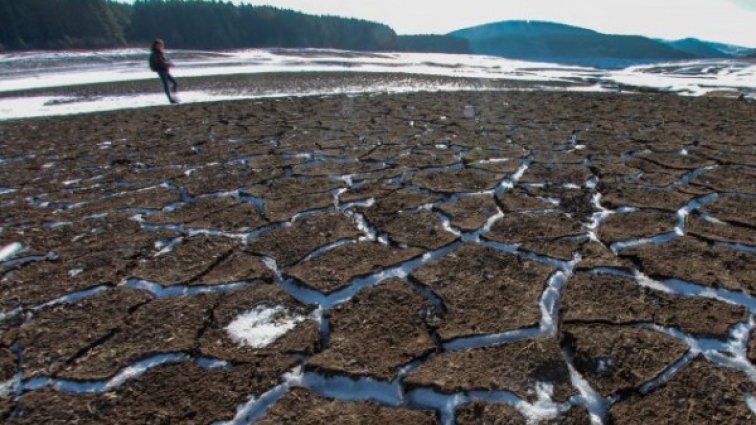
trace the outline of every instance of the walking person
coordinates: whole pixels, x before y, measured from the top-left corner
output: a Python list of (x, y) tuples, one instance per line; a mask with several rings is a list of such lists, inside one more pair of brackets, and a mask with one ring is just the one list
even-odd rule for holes
[[(162, 39), (155, 39), (151, 47), (151, 53), (149, 59), (149, 66), (152, 71), (157, 72), (162, 82), (166, 95), (171, 103), (175, 104), (179, 102), (175, 95), (178, 85), (175, 79), (170, 73), (170, 68), (173, 67), (173, 63), (167, 60), (164, 53), (165, 45)], [(169, 82), (171, 86), (169, 89)]]

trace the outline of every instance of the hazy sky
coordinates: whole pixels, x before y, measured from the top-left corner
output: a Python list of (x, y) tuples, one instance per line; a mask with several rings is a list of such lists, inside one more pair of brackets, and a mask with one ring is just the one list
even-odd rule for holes
[(444, 33), (457, 29), (500, 20), (519, 19), (544, 20), (559, 22), (580, 26), (608, 33), (625, 34), (639, 34), (654, 37), (674, 39), (692, 36), (704, 39), (756, 47), (756, 0), (466, 0), (456, 1), (434, 0), (232, 0), (237, 3), (264, 4), (319, 14), (329, 14), (373, 20), (388, 24), (400, 34), (427, 33)]

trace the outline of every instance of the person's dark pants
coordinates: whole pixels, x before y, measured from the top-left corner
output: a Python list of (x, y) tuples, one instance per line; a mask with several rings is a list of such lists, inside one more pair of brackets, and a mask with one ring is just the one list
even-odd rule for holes
[[(168, 70), (162, 70), (157, 72), (162, 82), (165, 93), (171, 103), (175, 103), (178, 101), (173, 97), (172, 93), (175, 93), (178, 85), (176, 81), (170, 74)], [(171, 87), (169, 89), (169, 82), (171, 83)]]

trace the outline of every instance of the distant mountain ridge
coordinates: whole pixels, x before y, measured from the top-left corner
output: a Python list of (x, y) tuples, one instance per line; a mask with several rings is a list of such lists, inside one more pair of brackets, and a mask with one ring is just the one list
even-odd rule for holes
[(697, 56), (643, 36), (610, 35), (583, 28), (562, 24), (538, 21), (504, 21), (458, 30), (448, 34), (469, 40), (473, 53), (484, 54), (531, 60), (551, 61), (596, 66), (611, 66), (616, 63), (622, 66), (629, 63), (673, 59), (689, 59)]
[(731, 55), (716, 47), (712, 44), (695, 38), (684, 38), (686, 39), (674, 40), (656, 40), (662, 43), (676, 49), (698, 57), (709, 57), (713, 58), (722, 57), (731, 57)]
[(692, 38), (672, 41), (664, 41), (636, 35), (611, 35), (584, 28), (551, 22), (518, 20), (496, 22), (454, 31), (447, 35), (468, 39), (472, 53), (500, 56), (521, 59), (606, 67), (620, 67), (638, 63), (653, 62), (661, 60), (681, 60), (686, 59), (732, 57), (734, 52), (747, 50), (739, 46), (731, 46), (720, 43), (707, 42)]
[(715, 58), (720, 57), (739, 57), (746, 56), (751, 49), (741, 46), (715, 42), (702, 40), (695, 38), (685, 38), (678, 40), (657, 40), (672, 47), (698, 56)]

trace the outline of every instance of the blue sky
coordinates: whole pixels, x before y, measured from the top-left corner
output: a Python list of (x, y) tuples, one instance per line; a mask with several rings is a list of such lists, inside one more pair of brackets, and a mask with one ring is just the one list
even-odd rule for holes
[(319, 14), (329, 14), (361, 18), (387, 23), (400, 34), (425, 33), (444, 33), (461, 28), (499, 20), (518, 19), (545, 20), (581, 26), (608, 33), (623, 34), (639, 34), (654, 37), (674, 39), (692, 36), (704, 39), (756, 47), (756, 0), (469, 0), (459, 1), (429, 0), (232, 0), (236, 3), (265, 4)]

